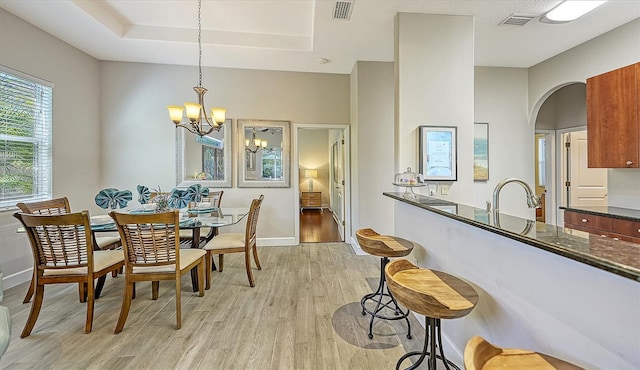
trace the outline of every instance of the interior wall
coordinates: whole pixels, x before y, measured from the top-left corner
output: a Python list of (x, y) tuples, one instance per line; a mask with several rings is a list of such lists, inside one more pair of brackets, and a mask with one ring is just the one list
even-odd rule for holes
[[(165, 106), (193, 100), (196, 96), (192, 89), (197, 79), (197, 67), (102, 61), (100, 70), (101, 80), (102, 130), (100, 134), (106, 152), (101, 164), (103, 185), (134, 190), (137, 184), (156, 184), (167, 190), (175, 186), (175, 129), (169, 119)], [(349, 75), (264, 71), (218, 68), (203, 68), (203, 86), (210, 88), (204, 100), (207, 106), (225, 106), (228, 118), (247, 119), (287, 120), (296, 123), (344, 124), (349, 122)], [(292, 171), (291, 188), (237, 188), (234, 169), (234, 187), (225, 189), (224, 201), (226, 206), (248, 206), (249, 199), (265, 194), (258, 231), (262, 243), (269, 242), (280, 245), (293, 243), (297, 203), (297, 197), (293, 193), (293, 182), (297, 180), (297, 171)], [(234, 168), (238, 158), (234, 153)]]
[(298, 176), (299, 188), (301, 192), (305, 192), (309, 190), (309, 179), (304, 177), (305, 169), (313, 169), (317, 170), (317, 178), (313, 180), (313, 192), (322, 192), (322, 203), (323, 207), (329, 207), (330, 192), (329, 187), (330, 182), (329, 177), (331, 168), (329, 155), (330, 151), (329, 140), (329, 129), (299, 129), (298, 134), (298, 149), (299, 167)]
[[(520, 178), (532, 187), (535, 185), (535, 173), (533, 165), (534, 153), (534, 128), (527, 122), (527, 70), (518, 68), (475, 67), (474, 114), (476, 122), (487, 122), (489, 126), (489, 181), (474, 181), (472, 186), (473, 200), (472, 206), (484, 209), (487, 201), (492, 202), (493, 191), (498, 182), (507, 178)], [(511, 184), (503, 188), (500, 195), (500, 212), (534, 220), (535, 210), (527, 208), (524, 190), (519, 185)]]
[(359, 61), (357, 65), (357, 76), (355, 80), (357, 87), (357, 108), (358, 130), (353, 135), (353, 140), (360, 144), (351, 151), (357, 151), (356, 157), (360, 159), (354, 173), (358, 183), (353, 188), (352, 194), (356, 193), (359, 197), (353, 202), (359, 218), (352, 228), (353, 233), (361, 228), (371, 228), (382, 234), (393, 234), (393, 201), (386, 197), (381, 196), (383, 192), (393, 190), (392, 183), (396, 172), (393, 155), (394, 115), (394, 74), (393, 63), (387, 62), (367, 62)]
[(396, 144), (399, 150), (397, 162), (401, 169), (408, 167), (418, 168), (418, 126), (423, 125), (457, 127), (457, 181), (448, 182), (451, 186), (448, 195), (440, 193), (439, 197), (465, 204), (473, 203), (473, 193), (467, 190), (473, 186), (473, 133), (474, 111), (474, 17), (399, 13), (395, 16), (395, 37), (396, 107), (395, 124), (397, 128)]
[[(640, 33), (640, 18), (626, 24), (534, 66), (529, 69), (529, 110), (530, 120), (534, 119), (538, 106), (543, 102), (545, 97), (559, 86), (573, 82), (586, 83), (587, 78), (640, 61)], [(640, 169), (608, 169), (608, 205), (626, 208), (640, 209)]]
[[(95, 211), (94, 198), (99, 189), (101, 145), (99, 137), (100, 105), (98, 88), (100, 81), (98, 61), (0, 8), (0, 61), (2, 65), (53, 83), (53, 126), (52, 130), (53, 178), (53, 197), (68, 196), (73, 210), (91, 209)], [(6, 289), (30, 278), (33, 261), (30, 248), (26, 235), (16, 233), (19, 222), (11, 216), (16, 209), (0, 211), (0, 269), (4, 275)]]
[(544, 102), (541, 106), (538, 114), (535, 118), (535, 130), (556, 130), (586, 126), (586, 83), (575, 83), (563, 87), (551, 94)]

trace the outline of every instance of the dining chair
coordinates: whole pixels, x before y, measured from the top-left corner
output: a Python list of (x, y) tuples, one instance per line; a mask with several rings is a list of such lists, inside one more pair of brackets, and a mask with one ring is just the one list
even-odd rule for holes
[(205, 251), (198, 249), (179, 249), (179, 210), (169, 212), (150, 214), (130, 214), (111, 212), (111, 216), (115, 221), (123, 243), (125, 258), (125, 290), (120, 315), (115, 330), (115, 334), (120, 333), (123, 329), (129, 313), (134, 292), (136, 282), (152, 281), (152, 299), (157, 300), (160, 280), (171, 280), (175, 282), (177, 330), (181, 328), (181, 277), (195, 267), (197, 267), (199, 287), (199, 296), (204, 296), (204, 283)]
[(245, 259), (245, 266), (250, 286), (254, 288), (255, 284), (252, 272), (251, 263), (251, 254), (252, 254), (258, 270), (262, 269), (258, 258), (256, 242), (256, 229), (261, 206), (264, 196), (260, 194), (260, 197), (252, 201), (247, 220), (245, 229), (245, 233), (223, 233), (216, 236), (207, 243), (204, 248), (206, 252), (206, 289), (210, 289), (212, 255), (217, 254), (219, 257), (219, 264), (218, 268), (221, 273), (223, 270), (223, 261), (224, 254), (231, 253), (244, 253)]
[[(23, 213), (41, 215), (58, 215), (71, 213), (71, 208), (67, 197), (61, 197), (48, 200), (26, 203), (17, 203), (17, 206)], [(98, 237), (93, 235), (95, 243), (100, 250), (109, 249), (115, 249), (120, 247), (120, 240), (119, 236), (106, 236)], [(34, 282), (32, 278), (28, 291), (22, 303), (29, 303), (34, 293)], [(86, 293), (81, 285), (79, 291), (80, 301), (84, 303), (86, 294)]]
[(124, 264), (124, 256), (122, 251), (116, 250), (101, 251), (94, 253), (94, 248), (89, 217), (89, 212), (85, 210), (81, 212), (52, 215), (36, 215), (17, 212), (13, 215), (23, 224), (29, 238), (33, 253), (35, 270), (34, 277), (34, 300), (25, 326), (21, 334), (21, 338), (29, 336), (36, 323), (42, 305), (44, 294), (44, 286), (48, 284), (69, 283), (77, 283), (86, 286), (87, 296), (87, 308), (85, 328), (85, 333), (91, 332), (93, 320), (94, 306), (94, 280), (111, 272), (120, 269)]
[[(221, 204), (221, 201), (224, 191), (220, 190), (222, 191), (209, 192), (209, 195), (201, 198), (201, 203), (211, 203), (212, 207), (220, 208)], [(218, 228), (206, 227), (202, 227), (200, 230), (200, 240), (204, 239), (208, 241), (215, 236), (218, 235)], [(181, 229), (179, 234), (181, 241), (192, 241), (193, 237), (193, 231), (190, 229)]]

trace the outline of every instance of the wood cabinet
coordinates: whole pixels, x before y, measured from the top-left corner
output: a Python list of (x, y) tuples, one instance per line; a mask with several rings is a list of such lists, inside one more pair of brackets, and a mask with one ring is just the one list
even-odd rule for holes
[(564, 215), (564, 219), (565, 227), (586, 232), (615, 240), (623, 240), (640, 244), (640, 221), (634, 221), (595, 215), (565, 210)]
[(587, 111), (588, 167), (593, 168), (640, 168), (640, 62), (632, 65), (589, 78), (586, 87)]
[(322, 210), (322, 192), (302, 192), (300, 198), (300, 208), (301, 212), (306, 208), (313, 208)]

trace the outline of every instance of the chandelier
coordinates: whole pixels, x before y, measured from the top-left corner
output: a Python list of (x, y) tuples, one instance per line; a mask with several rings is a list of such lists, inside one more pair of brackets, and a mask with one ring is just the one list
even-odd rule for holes
[[(167, 106), (169, 112), (170, 118), (177, 127), (181, 127), (201, 137), (210, 133), (214, 130), (220, 130), (226, 118), (226, 108), (215, 107), (211, 109), (211, 117), (207, 116), (206, 108), (204, 106), (204, 95), (208, 90), (202, 86), (202, 66), (201, 21), (201, 0), (198, 0), (198, 46), (199, 50), (198, 59), (199, 81), (198, 86), (192, 88), (198, 96), (198, 103), (188, 102), (184, 103), (184, 108), (181, 106)], [(183, 122), (183, 111), (186, 111), (187, 122)]]
[(256, 131), (255, 126), (252, 131), (252, 138), (250, 139), (246, 139), (245, 142), (245, 148), (247, 151), (255, 154), (256, 153), (260, 150), (266, 150), (267, 146), (267, 142), (266, 140), (256, 139)]

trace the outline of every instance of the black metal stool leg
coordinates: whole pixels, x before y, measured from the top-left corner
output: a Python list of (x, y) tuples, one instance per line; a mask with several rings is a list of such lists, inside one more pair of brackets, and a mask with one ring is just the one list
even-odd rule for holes
[[(425, 340), (422, 352), (416, 351), (407, 353), (399, 359), (396, 365), (396, 370), (399, 370), (402, 362), (409, 357), (419, 355), (420, 355), (417, 361), (405, 370), (412, 370), (417, 368), (424, 360), (428, 355), (428, 370), (437, 370), (436, 360), (440, 359), (443, 363), (446, 369), (450, 370), (450, 366), (457, 370), (461, 369), (444, 356), (441, 337), (441, 320), (432, 318), (426, 317)], [(439, 347), (440, 355), (435, 354)]]
[[(381, 258), (381, 263), (379, 285), (375, 292), (366, 295), (361, 299), (362, 315), (370, 314), (371, 318), (369, 324), (369, 331), (368, 336), (371, 340), (374, 337), (372, 331), (374, 319), (376, 318), (388, 320), (398, 320), (405, 319), (407, 323), (408, 329), (407, 339), (411, 339), (411, 327), (408, 318), (410, 311), (403, 311), (399, 306), (397, 302), (389, 290), (387, 285), (384, 271), (386, 266), (389, 261), (390, 260), (386, 257)], [(393, 309), (395, 316), (387, 316), (379, 312), (386, 308)], [(366, 307), (366, 302), (370, 300), (376, 302), (375, 309), (371, 310)], [(386, 302), (383, 301), (384, 296), (390, 299)], [(395, 307), (389, 307), (392, 303)]]

